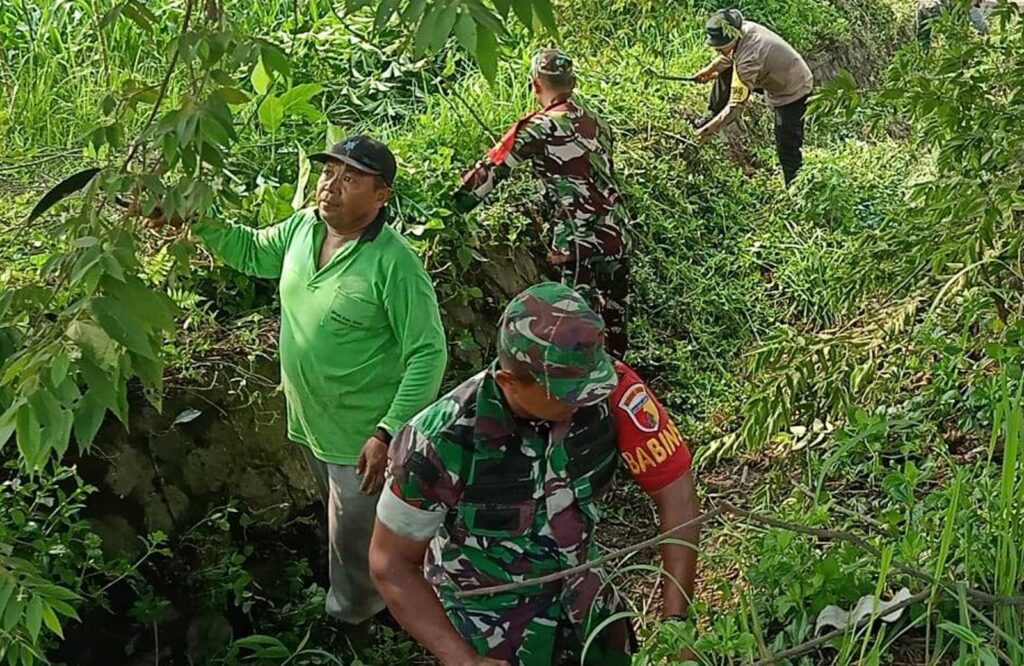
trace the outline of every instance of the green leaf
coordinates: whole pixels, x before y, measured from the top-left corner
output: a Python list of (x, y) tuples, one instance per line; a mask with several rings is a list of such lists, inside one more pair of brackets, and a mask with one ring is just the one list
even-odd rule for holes
[(113, 253), (104, 253), (101, 257), (100, 263), (102, 264), (105, 274), (116, 280), (125, 280), (125, 275), (122, 266)]
[(43, 451), (47, 453), (52, 450), (59, 457), (63, 456), (67, 449), (71, 438), (73, 423), (73, 414), (70, 410), (61, 409), (54, 421), (43, 429)]
[(19, 409), (16, 416), (16, 432), (19, 451), (30, 468), (38, 467), (42, 461), (42, 429), (36, 414), (30, 405), (24, 403)]
[(430, 51), (438, 51), (443, 47), (452, 31), (456, 20), (458, 16), (458, 8), (456, 4), (450, 4), (438, 13), (433, 26), (429, 47)]
[(490, 29), (482, 25), (477, 25), (477, 38), (476, 59), (482, 73), (489, 82), (493, 83), (496, 79), (498, 62), (497, 43), (495, 35)]
[(347, 135), (346, 129), (342, 127), (334, 125), (329, 122), (328, 121), (326, 133), (326, 147), (328, 148), (344, 139)]
[[(0, 417), (0, 448), (7, 443), (7, 442), (14, 433), (16, 429), (16, 417), (19, 409), (25, 403), (25, 399), (19, 399), (11, 404), (5, 412)], [(3, 604), (0, 604), (1, 609)]]
[(200, 149), (200, 154), (204, 162), (218, 170), (224, 170), (224, 160), (220, 149), (213, 143), (204, 141)]
[(0, 609), (5, 609), (8, 601), (11, 597), (18, 586), (16, 582), (10, 574), (6, 574), (10, 579), (0, 585)]
[(133, 21), (146, 32), (152, 33), (156, 18), (151, 11), (146, 8), (143, 4), (134, 0), (130, 0), (123, 7), (122, 14)]
[(206, 114), (204, 120), (208, 125), (219, 124), (221, 128), (232, 140), (238, 138), (234, 128), (234, 117), (228, 103), (217, 93), (213, 93), (207, 100), (203, 107)]
[[(50, 598), (49, 603), (53, 610), (61, 615), (77, 620), (80, 618), (74, 608), (64, 601), (56, 598)], [(70, 593), (67, 589), (63, 591)]]
[(116, 4), (104, 13), (100, 21), (99, 26), (100, 30), (104, 30), (118, 19), (125, 6), (126, 2), (122, 2)]
[(282, 106), (284, 112), (288, 112), (305, 103), (323, 90), (323, 86), (315, 83), (307, 83), (294, 86), (280, 96), (279, 100)]
[(150, 390), (147, 393), (147, 398), (159, 412), (162, 408), (161, 393), (163, 389), (163, 378), (164, 364), (160, 362), (149, 359), (137, 355), (132, 358), (132, 368), (139, 377), (145, 387)]
[(508, 0), (493, 0), (493, 3), (498, 13), (503, 19), (507, 17), (511, 2)]
[(63, 199), (86, 187), (89, 183), (102, 169), (94, 167), (82, 170), (64, 179), (48, 191), (36, 204), (26, 220), (26, 224), (32, 222)]
[(3, 630), (7, 632), (11, 631), (21, 618), (25, 603), (16, 596), (14, 596), (8, 602), (3, 614)]
[(515, 14), (518, 18), (527, 28), (527, 29), (532, 31), (533, 25), (533, 7), (532, 0), (512, 0), (512, 8)]
[(270, 42), (263, 40), (259, 40), (261, 60), (268, 72), (277, 72), (284, 78), (288, 77), (290, 69), (289, 63), (285, 52), (278, 46)]
[(496, 16), (478, 0), (467, 0), (466, 6), (469, 10), (473, 18), (479, 26), (487, 28), (496, 35), (508, 35), (501, 20)]
[(42, 619), (48, 629), (59, 637), (63, 639), (63, 634), (60, 622), (50, 605), (44, 604), (41, 609)]
[(103, 296), (92, 301), (91, 309), (97, 321), (106, 333), (114, 340), (118, 342), (131, 351), (151, 359), (155, 359), (156, 355), (143, 324), (126, 304), (119, 300), (108, 296)]
[(981, 645), (981, 638), (970, 629), (961, 625), (947, 621), (939, 624), (937, 628), (941, 629), (974, 647)]
[(50, 371), (50, 379), (54, 386), (60, 386), (64, 381), (67, 376), (70, 366), (70, 357), (64, 350), (60, 350), (54, 355)]
[(59, 421), (61, 407), (59, 403), (49, 391), (41, 388), (28, 396), (28, 403), (32, 408), (41, 425), (46, 426)]
[(224, 86), (218, 89), (215, 94), (229, 104), (244, 104), (249, 102), (250, 98), (243, 92), (237, 88)]
[[(374, 29), (378, 31), (382, 30), (388, 23), (396, 10), (400, 0), (381, 0), (375, 13), (374, 22)], [(416, 3), (417, 1), (421, 2), (424, 0), (412, 0), (411, 5)]]
[(85, 448), (91, 445), (103, 422), (107, 408), (100, 398), (97, 390), (91, 388), (79, 403), (74, 412), (73, 432), (80, 447)]
[(271, 131), (277, 130), (283, 121), (284, 113), (283, 106), (278, 98), (271, 94), (266, 97), (258, 109), (258, 116), (264, 127)]
[(300, 210), (304, 205), (306, 201), (306, 191), (311, 169), (311, 163), (301, 145), (298, 145), (298, 174), (296, 182), (296, 190), (291, 203), (293, 210)]
[(27, 607), (25, 618), (25, 626), (33, 643), (38, 642), (39, 633), (41, 628), (42, 620), (42, 599), (37, 595), (33, 595)]
[(426, 51), (430, 44), (434, 25), (439, 14), (440, 4), (435, 2), (430, 4), (423, 15), (415, 34), (413, 52), (415, 57), (421, 57)]
[(211, 118), (201, 118), (199, 126), (199, 133), (202, 138), (204, 144), (215, 144), (229, 149), (231, 145), (231, 140), (222, 124), (216, 120)]
[(468, 12), (461, 12), (459, 15), (454, 27), (454, 32), (457, 40), (462, 47), (470, 54), (475, 54), (476, 50), (477, 36), (477, 25)]
[(261, 57), (254, 67), (250, 76), (250, 81), (255, 91), (261, 96), (266, 93), (271, 83), (271, 78), (266, 69)]
[(541, 23), (555, 40), (560, 40), (559, 32), (557, 27), (557, 23), (550, 0), (533, 0), (534, 5), (534, 9)]
[(68, 338), (73, 341), (80, 350), (100, 368), (114, 368), (118, 364), (117, 351), (110, 336), (101, 328), (94, 323), (77, 320), (71, 323), (67, 330)]

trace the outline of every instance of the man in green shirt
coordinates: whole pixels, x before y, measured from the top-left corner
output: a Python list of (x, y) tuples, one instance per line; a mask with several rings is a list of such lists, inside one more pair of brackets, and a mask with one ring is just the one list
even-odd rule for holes
[(326, 601), (327, 613), (351, 624), (363, 622), (385, 608), (369, 577), (367, 557), (377, 501), (382, 487), (390, 440), (401, 426), (436, 397), (446, 364), (447, 351), (434, 288), (419, 258), (399, 233), (389, 226), (387, 204), (397, 169), (393, 154), (384, 144), (363, 136), (353, 136), (310, 158), (325, 165), (317, 186), (317, 207), (297, 212), (279, 224), (261, 229), (222, 222), (198, 222), (192, 228), (210, 250), (228, 265), (252, 276), (279, 279), (281, 310), (280, 353), (283, 387), (287, 403), (289, 439), (301, 443), (328, 510), (331, 589)]

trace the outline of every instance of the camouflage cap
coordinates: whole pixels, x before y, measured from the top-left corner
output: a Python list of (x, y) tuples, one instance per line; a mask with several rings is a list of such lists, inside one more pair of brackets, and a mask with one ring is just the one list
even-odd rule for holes
[(550, 79), (567, 81), (575, 77), (573, 59), (559, 49), (541, 49), (534, 54), (531, 60), (530, 76), (531, 80), (542, 74)]
[(547, 282), (532, 286), (514, 298), (506, 308), (499, 325), (498, 353), (501, 360), (514, 362), (557, 398), (570, 405), (580, 407), (596, 404), (607, 397), (617, 384), (617, 377), (611, 358), (605, 350), (605, 324), (577, 292), (562, 284)]

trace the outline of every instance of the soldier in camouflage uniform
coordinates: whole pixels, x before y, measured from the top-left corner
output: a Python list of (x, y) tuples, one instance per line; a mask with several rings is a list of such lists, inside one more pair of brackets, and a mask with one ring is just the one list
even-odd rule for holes
[(531, 86), (542, 109), (519, 120), (473, 169), (463, 175), (463, 186), (453, 195), (458, 209), (468, 211), (478, 205), (520, 163), (528, 161), (542, 182), (547, 210), (551, 211), (552, 238), (549, 259), (560, 269), (562, 281), (578, 290), (604, 318), (608, 329), (608, 349), (621, 359), (627, 347), (627, 321), (629, 294), (629, 246), (621, 194), (617, 182), (612, 155), (613, 141), (611, 129), (573, 94), (576, 82), (572, 59), (558, 50), (541, 50), (533, 58), (531, 68)]
[[(580, 662), (580, 654), (590, 632), (619, 608), (620, 599), (599, 568), (547, 584), (530, 584), (533, 579), (579, 565), (598, 557), (594, 536), (600, 499), (610, 488), (620, 457), (656, 503), (662, 532), (698, 515), (687, 445), (649, 388), (624, 363), (614, 363), (604, 348), (604, 324), (578, 293), (559, 283), (535, 285), (512, 300), (499, 325), (498, 360), (415, 417), (396, 437), (370, 552), (372, 577), (395, 618), (444, 664), (522, 664), (528, 666)], [(667, 620), (684, 618), (696, 571), (696, 551), (676, 543), (662, 545), (663, 566), (675, 580), (663, 584), (663, 611)], [(587, 663), (628, 664), (631, 630), (621, 621), (603, 630), (590, 647)], [(466, 592), (511, 583), (522, 584), (512, 591), (464, 596)], [(699, 537), (696, 528), (677, 535), (695, 544)]]

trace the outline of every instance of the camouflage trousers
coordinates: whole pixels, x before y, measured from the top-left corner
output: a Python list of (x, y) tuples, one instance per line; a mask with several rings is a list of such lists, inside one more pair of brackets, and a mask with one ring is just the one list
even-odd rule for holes
[(606, 349), (617, 359), (623, 359), (628, 345), (628, 307), (630, 296), (630, 270), (628, 258), (613, 258), (602, 256), (594, 256), (586, 259), (574, 259), (561, 266), (561, 282), (572, 287), (583, 296), (599, 315), (604, 319), (606, 327)]
[(545, 666), (561, 664), (580, 664), (609, 666), (626, 665), (632, 663), (619, 635), (632, 635), (629, 627), (603, 628), (586, 650), (586, 662), (582, 662), (584, 647), (591, 633), (619, 608), (619, 597), (599, 570), (592, 570), (573, 578), (548, 594), (525, 596), (513, 592), (476, 597), (458, 598), (451, 587), (440, 587), (441, 601), (454, 627), (479, 654), (495, 659), (505, 660), (514, 666)]

